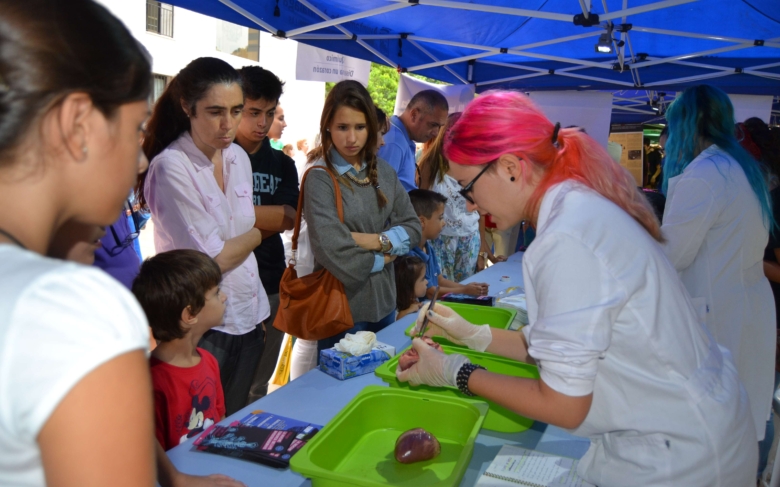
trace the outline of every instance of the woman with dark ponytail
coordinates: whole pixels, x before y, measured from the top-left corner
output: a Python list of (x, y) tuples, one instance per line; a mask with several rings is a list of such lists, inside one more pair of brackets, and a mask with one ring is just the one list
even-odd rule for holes
[(214, 355), (218, 361), (228, 415), (245, 406), (254, 372), (263, 352), (263, 321), (269, 317), (269, 303), (257, 272), (257, 264), (252, 250), (262, 242), (261, 232), (255, 226), (251, 170), (247, 154), (233, 142), (243, 109), (243, 94), (238, 73), (227, 62), (214, 58), (200, 58), (191, 62), (174, 78), (158, 101), (148, 125), (143, 148), (151, 163), (145, 179), (141, 181), (141, 202), (149, 206), (155, 223), (154, 237), (156, 252), (180, 249), (200, 250), (215, 259), (223, 273), (222, 290), (228, 297), (223, 325), (208, 331), (198, 345)]
[[(339, 222), (332, 179), (322, 170), (311, 170), (304, 184), (304, 210), (315, 260), (315, 270), (324, 267), (344, 284), (355, 326), (346, 333), (364, 330), (377, 332), (394, 321), (396, 301), (393, 266), (389, 265), (396, 257), (408, 253), (411, 242), (419, 242), (421, 235), (420, 224), (407, 195), (392, 168), (376, 156), (378, 129), (375, 107), (366, 88), (356, 81), (342, 81), (333, 88), (326, 99), (320, 122), (320, 145), (309, 154), (309, 162), (326, 169), (336, 176), (340, 184), (344, 211), (344, 223)], [(319, 341), (318, 349), (330, 348), (343, 337), (344, 333)]]

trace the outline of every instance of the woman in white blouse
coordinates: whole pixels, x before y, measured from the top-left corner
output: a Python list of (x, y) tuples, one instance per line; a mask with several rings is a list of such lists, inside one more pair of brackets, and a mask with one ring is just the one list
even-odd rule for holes
[(155, 224), (155, 247), (157, 252), (185, 248), (198, 250), (213, 257), (223, 272), (222, 290), (228, 297), (224, 324), (207, 332), (199, 344), (218, 359), (228, 415), (245, 406), (255, 369), (262, 355), (264, 339), (262, 324), (269, 315), (269, 303), (257, 272), (257, 264), (252, 250), (262, 242), (261, 231), (254, 227), (255, 219), (250, 162), (245, 152), (233, 142), (241, 116), (244, 98), (238, 74), (228, 63), (215, 58), (200, 58), (191, 62), (173, 79), (157, 102), (148, 126), (143, 148), (151, 163), (144, 182), (142, 203), (148, 204)]
[(771, 203), (763, 173), (757, 161), (740, 146), (734, 135), (735, 125), (732, 105), (727, 94), (706, 84), (687, 89), (668, 109), (669, 135), (664, 166), (664, 189), (667, 195), (662, 232), (667, 241), (663, 248), (695, 302), (706, 316), (706, 323), (719, 343), (730, 350), (749, 397), (758, 439), (763, 439), (770, 412), (774, 383), (774, 363), (776, 336), (774, 301), (770, 285), (763, 272), (763, 258), (773, 217)]
[(443, 305), (429, 312), (432, 334), (441, 334), (475, 349), (538, 364), (540, 380), (516, 378), (477, 368), (464, 355), (441, 353), (418, 338), (412, 342), (421, 359), (397, 377), (413, 384), (450, 385), (491, 400), (530, 418), (560, 426), (592, 441), (578, 467), (579, 476), (601, 487), (688, 485), (731, 487), (754, 484), (757, 455), (756, 433), (749, 418), (749, 404), (728, 352), (717, 344), (700, 321), (685, 289), (662, 251), (659, 223), (628, 172), (615, 163), (601, 146), (578, 129), (563, 129), (551, 123), (527, 97), (514, 91), (484, 94), (471, 103), (451, 130), (444, 152), (451, 162), (450, 173), (459, 183), (470, 208), (491, 214), (499, 230), (528, 219), (538, 232), (523, 258), (523, 274), (530, 323), (520, 333), (470, 324)]

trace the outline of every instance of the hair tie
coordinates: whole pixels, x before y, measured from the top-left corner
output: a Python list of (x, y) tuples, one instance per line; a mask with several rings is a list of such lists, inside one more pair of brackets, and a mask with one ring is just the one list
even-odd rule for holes
[(551, 140), (552, 144), (557, 148), (559, 148), (560, 147), (557, 138), (558, 140), (558, 134), (561, 126), (560, 122), (556, 122), (555, 125)]
[(379, 190), (380, 189), (380, 185), (378, 183), (375, 187), (376, 190)]

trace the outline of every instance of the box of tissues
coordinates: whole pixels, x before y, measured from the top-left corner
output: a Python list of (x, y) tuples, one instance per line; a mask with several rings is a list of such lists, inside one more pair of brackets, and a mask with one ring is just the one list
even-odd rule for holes
[(376, 341), (375, 333), (362, 331), (354, 334), (349, 334), (333, 348), (322, 350), (320, 354), (320, 370), (339, 379), (343, 380), (372, 372), (383, 363), (395, 355), (395, 347)]

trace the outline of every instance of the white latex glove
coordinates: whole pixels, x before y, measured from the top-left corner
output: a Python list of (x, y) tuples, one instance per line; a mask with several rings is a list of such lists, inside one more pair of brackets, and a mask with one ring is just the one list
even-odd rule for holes
[[(441, 336), (454, 343), (467, 346), (471, 349), (482, 352), (486, 350), (492, 341), (492, 333), (489, 325), (475, 325), (467, 321), (450, 308), (446, 306), (437, 304), (434, 309), (429, 315), (429, 324), (424, 336)], [(424, 318), (429, 309), (430, 302), (423, 304), (418, 314), (417, 322), (412, 335), (418, 334)]]
[(396, 377), (402, 382), (408, 382), (412, 385), (418, 385), (423, 384), (438, 387), (450, 386), (457, 387), (457, 374), (462, 366), (471, 361), (466, 357), (459, 354), (445, 354), (430, 346), (421, 339), (415, 338), (411, 344), (419, 355), (419, 360), (405, 371), (401, 371), (399, 366), (396, 370)]

